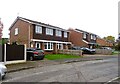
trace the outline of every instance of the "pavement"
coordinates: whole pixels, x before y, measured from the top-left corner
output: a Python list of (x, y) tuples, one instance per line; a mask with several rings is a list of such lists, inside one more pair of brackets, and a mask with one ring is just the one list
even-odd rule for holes
[(101, 60), (106, 59), (110, 57), (116, 57), (117, 55), (116, 56), (112, 55), (107, 56), (109, 55), (96, 55), (98, 56), (94, 55), (86, 55), (81, 58), (69, 59), (55, 60), (48, 60), (46, 59), (42, 60), (28, 61), (23, 63), (11, 64), (6, 65), (8, 70), (7, 73), (8, 71), (8, 73), (22, 70), (34, 68), (39, 67), (47, 66), (59, 64), (66, 63), (76, 62), (85, 61), (97, 60)]

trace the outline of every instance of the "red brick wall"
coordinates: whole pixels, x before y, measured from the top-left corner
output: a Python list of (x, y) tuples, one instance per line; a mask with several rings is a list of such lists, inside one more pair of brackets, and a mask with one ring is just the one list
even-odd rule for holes
[(101, 45), (99, 46), (113, 46), (113, 44), (109, 42), (106, 41), (106, 40), (99, 38), (97, 38), (97, 43)]
[(72, 29), (67, 30), (70, 32), (69, 42), (70, 40), (74, 46), (89, 47), (88, 46), (85, 42), (82, 41), (83, 35), (81, 32), (78, 32)]
[[(16, 41), (17, 43), (20, 43), (20, 44), (27, 44), (27, 47), (28, 47), (28, 40), (29, 40), (29, 26), (30, 24), (24, 21), (18, 19), (17, 22), (12, 26), (12, 28), (10, 29), (10, 43), (15, 42)], [(15, 28), (18, 28), (18, 35), (14, 35), (15, 32)], [(33, 31), (31, 30), (30, 33), (33, 33)], [(30, 36), (32, 38), (32, 36), (33, 34), (31, 34), (31, 36)], [(31, 27), (33, 26), (31, 25)], [(32, 29), (32, 28), (31, 29)]]

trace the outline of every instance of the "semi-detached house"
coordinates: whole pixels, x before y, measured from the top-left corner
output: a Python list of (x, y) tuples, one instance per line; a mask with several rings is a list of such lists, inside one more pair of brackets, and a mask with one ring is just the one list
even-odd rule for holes
[(69, 37), (69, 32), (66, 30), (62, 28), (58, 27), (43, 23), (39, 22), (24, 18), (20, 17), (17, 17), (15, 21), (13, 23), (9, 29), (10, 31), (10, 43), (17, 42), (19, 44), (26, 44), (27, 48), (40, 48), (44, 50), (45, 50), (46, 55), (48, 53), (56, 53), (58, 49), (68, 49), (68, 48), (71, 44), (72, 43), (68, 41)]
[(101, 38), (97, 35), (96, 34), (85, 31), (78, 29), (71, 29), (73, 28), (69, 29), (70, 37), (69, 41), (73, 44), (72, 46), (86, 47), (91, 48), (96, 48), (97, 46), (102, 47), (112, 47), (113, 45), (113, 43), (107, 41)]
[(70, 35), (70, 39), (69, 39), (73, 45), (73, 46), (86, 47), (91, 48), (95, 48), (96, 44), (97, 45), (96, 41), (97, 37), (97, 35), (89, 32), (78, 29), (71, 29), (73, 28), (69, 29)]

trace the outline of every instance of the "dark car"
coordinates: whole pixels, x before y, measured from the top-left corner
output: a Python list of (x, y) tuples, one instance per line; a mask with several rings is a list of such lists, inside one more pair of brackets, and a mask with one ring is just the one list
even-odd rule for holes
[(86, 54), (95, 54), (95, 49), (91, 49), (84, 47), (80, 49), (84, 52), (81, 53)]
[(32, 60), (30, 61), (37, 59), (43, 60), (45, 55), (43, 50), (41, 49), (35, 48), (37, 49), (33, 48), (28, 48), (26, 52), (27, 52), (27, 60)]

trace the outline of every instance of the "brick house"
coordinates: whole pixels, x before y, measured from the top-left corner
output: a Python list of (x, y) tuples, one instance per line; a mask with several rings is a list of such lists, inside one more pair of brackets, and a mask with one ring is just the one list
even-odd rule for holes
[(17, 42), (19, 44), (26, 44), (27, 46), (27, 48), (32, 48), (30, 47), (36, 48), (40, 48), (44, 50), (45, 50), (46, 55), (48, 53), (56, 53), (58, 49), (68, 49), (68, 48), (71, 44), (72, 43), (68, 41), (69, 36), (69, 32), (66, 30), (65, 29), (54, 26), (47, 24), (39, 22), (24, 18), (20, 17), (17, 17), (15, 21), (13, 23), (9, 29), (10, 31), (10, 43)]
[(106, 41), (106, 40), (99, 37), (98, 36), (96, 41), (99, 46), (104, 47), (112, 47), (113, 45), (113, 43)]
[(69, 41), (71, 41), (74, 47), (75, 46), (86, 47), (90, 48), (94, 48), (95, 46), (96, 45), (97, 45), (96, 41), (97, 37), (98, 36), (92, 33), (87, 32), (79, 29), (69, 29), (68, 31), (70, 32), (70, 36)]

